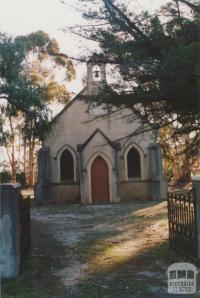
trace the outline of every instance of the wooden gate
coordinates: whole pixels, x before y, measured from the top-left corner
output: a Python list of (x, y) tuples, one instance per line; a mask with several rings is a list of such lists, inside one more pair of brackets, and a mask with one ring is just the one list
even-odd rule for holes
[(98, 156), (93, 162), (93, 163), (91, 167), (91, 184), (92, 202), (95, 204), (100, 204), (109, 202), (110, 197), (109, 194), (109, 171), (108, 166), (104, 159), (100, 156)]
[(196, 214), (197, 210), (196, 205), (196, 198), (195, 193), (192, 191), (185, 194), (172, 193), (168, 193), (168, 208), (169, 230), (169, 243), (170, 247), (175, 249), (179, 251), (190, 258), (196, 260), (198, 256), (197, 251), (197, 225), (196, 218), (197, 220)]

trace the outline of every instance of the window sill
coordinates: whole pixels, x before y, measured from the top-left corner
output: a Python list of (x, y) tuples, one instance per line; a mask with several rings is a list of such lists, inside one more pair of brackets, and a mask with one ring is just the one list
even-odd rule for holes
[(137, 178), (131, 178), (133, 179), (128, 179), (120, 182), (123, 183), (138, 183), (136, 182), (140, 183), (147, 182), (151, 181), (148, 179)]
[(137, 177), (133, 178), (127, 178), (126, 181), (139, 181), (144, 180), (140, 177)]
[(80, 183), (77, 181), (59, 181), (61, 182), (53, 183), (51, 184), (53, 185), (76, 185)]

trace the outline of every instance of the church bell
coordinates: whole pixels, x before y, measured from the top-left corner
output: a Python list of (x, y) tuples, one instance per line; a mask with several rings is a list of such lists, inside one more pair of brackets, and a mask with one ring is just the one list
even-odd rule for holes
[(99, 71), (95, 71), (95, 78), (99, 78)]

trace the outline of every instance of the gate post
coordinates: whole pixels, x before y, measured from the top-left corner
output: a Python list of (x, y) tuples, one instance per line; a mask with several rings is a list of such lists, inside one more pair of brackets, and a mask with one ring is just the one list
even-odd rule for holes
[(44, 203), (49, 203), (51, 200), (50, 183), (51, 185), (51, 165), (50, 148), (48, 147), (43, 147), (39, 150), (38, 155), (38, 178), (35, 187), (34, 191), (35, 193), (35, 199), (37, 203), (46, 202)]
[(195, 193), (196, 199), (196, 211), (195, 213), (196, 217), (197, 231), (197, 250), (198, 260), (200, 260), (200, 176), (198, 177), (193, 177), (192, 181), (193, 187)]
[(0, 219), (0, 278), (16, 278), (20, 271), (21, 258), (20, 249), (20, 212), (19, 208), (20, 200), (20, 190), (18, 185), (4, 184), (0, 184), (0, 212), (1, 210)]
[(149, 147), (150, 165), (150, 171), (151, 185), (150, 183), (151, 196), (152, 200), (157, 201), (167, 199), (167, 181), (163, 174), (162, 158), (162, 154), (160, 145), (156, 143), (152, 143)]

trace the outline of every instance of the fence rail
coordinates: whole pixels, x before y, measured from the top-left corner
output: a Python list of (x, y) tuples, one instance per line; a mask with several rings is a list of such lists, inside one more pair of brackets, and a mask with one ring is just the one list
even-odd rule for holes
[(169, 243), (170, 247), (180, 252), (186, 256), (192, 259), (197, 260), (198, 256), (197, 230), (197, 218), (196, 214), (197, 210), (196, 203), (196, 196), (193, 190), (184, 194), (178, 193), (171, 193), (173, 192), (168, 193), (168, 209), (169, 231)]

